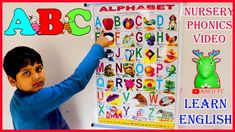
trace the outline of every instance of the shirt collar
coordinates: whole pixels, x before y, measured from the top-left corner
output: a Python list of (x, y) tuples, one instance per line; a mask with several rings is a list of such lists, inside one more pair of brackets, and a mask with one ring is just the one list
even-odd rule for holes
[(35, 92), (27, 92), (23, 91), (18, 88), (17, 88), (14, 93), (15, 95), (22, 96), (28, 96), (33, 94)]

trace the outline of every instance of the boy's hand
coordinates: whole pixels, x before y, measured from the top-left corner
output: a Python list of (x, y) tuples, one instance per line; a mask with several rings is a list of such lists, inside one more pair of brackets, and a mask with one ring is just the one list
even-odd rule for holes
[(96, 43), (101, 45), (103, 47), (107, 47), (111, 45), (112, 43), (113, 45), (114, 40), (110, 41), (104, 36), (104, 31), (102, 30), (100, 35), (98, 39), (97, 38)]

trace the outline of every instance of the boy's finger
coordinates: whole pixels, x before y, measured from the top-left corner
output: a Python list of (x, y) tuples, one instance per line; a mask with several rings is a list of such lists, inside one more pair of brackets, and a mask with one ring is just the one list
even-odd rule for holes
[(104, 30), (102, 30), (100, 35), (103, 36), (104, 36)]

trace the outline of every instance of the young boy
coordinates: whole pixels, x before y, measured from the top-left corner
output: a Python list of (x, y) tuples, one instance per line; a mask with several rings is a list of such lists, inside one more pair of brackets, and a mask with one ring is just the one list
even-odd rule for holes
[(69, 128), (66, 122), (63, 118), (58, 108), (62, 104), (71, 97), (85, 88), (95, 70), (98, 65), (100, 59), (102, 59), (105, 55), (103, 48), (108, 46), (113, 43), (104, 37), (104, 33), (102, 30), (100, 37), (96, 40), (96, 44), (94, 44), (86, 56), (75, 71), (70, 77), (59, 83), (53, 86), (43, 88), (45, 81), (45, 72), (43, 67), (43, 63), (40, 55), (34, 50), (30, 48), (26, 47), (17, 47), (8, 52), (4, 58), (3, 66), (6, 73), (9, 81), (11, 85), (17, 88), (11, 100), (10, 106), (10, 110), (14, 127), (14, 129), (69, 129)]

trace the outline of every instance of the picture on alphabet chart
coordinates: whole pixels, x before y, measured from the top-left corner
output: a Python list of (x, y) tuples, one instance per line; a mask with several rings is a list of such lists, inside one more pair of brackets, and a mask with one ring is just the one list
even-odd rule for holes
[[(179, 46), (180, 45), (179, 40), (179, 5), (175, 4), (173, 10), (135, 10), (133, 9), (139, 5), (132, 5), (132, 11), (129, 7), (131, 6), (125, 4), (117, 5), (108, 4), (103, 6), (99, 5), (94, 6), (94, 30), (96, 38), (97, 39), (101, 30), (114, 34), (115, 45), (105, 48), (105, 58), (101, 60), (96, 70), (97, 104), (97, 112), (98, 123), (106, 123), (115, 125), (119, 125), (160, 128), (174, 128), (175, 123), (174, 121), (176, 113), (176, 101), (178, 101), (176, 97), (178, 87), (177, 85)], [(143, 8), (148, 4), (142, 4)], [(112, 8), (114, 10), (108, 10)]]

